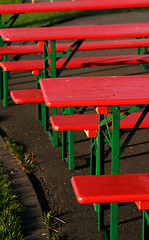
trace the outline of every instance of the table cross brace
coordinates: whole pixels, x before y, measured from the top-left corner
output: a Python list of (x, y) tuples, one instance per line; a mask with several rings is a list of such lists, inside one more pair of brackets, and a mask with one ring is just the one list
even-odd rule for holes
[(130, 131), (129, 135), (128, 135), (120, 149), (120, 156), (124, 151), (125, 149), (128, 145), (133, 136), (140, 125), (147, 114), (149, 110), (149, 106), (148, 104), (142, 113), (132, 129)]

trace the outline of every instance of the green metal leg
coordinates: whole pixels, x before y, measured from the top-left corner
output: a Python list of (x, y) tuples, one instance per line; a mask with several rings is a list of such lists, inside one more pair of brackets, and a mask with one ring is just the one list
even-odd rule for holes
[[(2, 68), (0, 68), (0, 98), (2, 101), (3, 97), (3, 75)], [(0, 13), (0, 30), (2, 27), (2, 17)], [(4, 46), (2, 45), (4, 44), (2, 39), (0, 35), (0, 46)]]
[[(148, 54), (148, 47), (144, 47), (144, 48), (143, 47), (139, 47), (138, 50), (138, 54), (141, 55), (143, 54), (143, 49), (144, 49), (144, 54)], [(148, 68), (148, 64), (146, 63), (144, 64), (139, 64), (143, 69), (147, 69)], [(139, 39), (140, 39), (140, 38), (139, 37)]]
[[(39, 120), (42, 124), (42, 103), (37, 103), (37, 120)], [(39, 75), (36, 75), (36, 88), (39, 89), (40, 88), (39, 81)]]
[(41, 103), (37, 103), (37, 121), (38, 119), (41, 123), (42, 121), (42, 112), (41, 107), (42, 109), (42, 104)]
[(96, 156), (96, 175), (103, 175), (104, 173), (104, 136), (103, 132), (104, 130), (104, 126), (101, 126), (101, 122), (104, 118), (104, 115), (102, 114), (97, 115), (99, 116), (99, 130), (97, 132), (97, 141)]
[(96, 138), (91, 138), (91, 142), (90, 157), (90, 175), (95, 175), (96, 173), (96, 153), (95, 155), (96, 151)]
[[(66, 131), (62, 131), (62, 160), (66, 160), (67, 156), (67, 132)], [(62, 115), (66, 114), (65, 113), (65, 109), (63, 107), (61, 110)]]
[[(67, 132), (63, 131), (65, 132), (62, 132), (62, 159), (66, 161), (68, 164), (68, 166), (70, 170), (74, 170), (74, 164), (75, 166), (74, 161), (74, 131), (68, 131), (68, 155), (67, 152)], [(63, 108), (62, 110), (62, 114), (67, 114), (72, 115), (74, 113), (74, 109), (73, 107), (69, 107), (68, 109), (67, 107), (67, 110)]]
[[(56, 147), (58, 146), (58, 135), (57, 131), (53, 130), (52, 129), (53, 142), (53, 146)], [(52, 116), (57, 115), (57, 108), (52, 108)], [(49, 116), (48, 111), (47, 111), (46, 116), (48, 123), (49, 125)], [(47, 110), (49, 109), (47, 107), (46, 106)]]
[(143, 210), (143, 215), (142, 230), (142, 240), (148, 240), (149, 238), (149, 211)]
[(68, 135), (69, 147), (69, 168), (70, 170), (74, 170), (74, 131), (68, 131)]
[[(51, 77), (54, 78), (56, 77), (56, 44), (54, 40), (52, 41), (51, 42), (51, 73), (50, 73), (48, 68), (49, 66), (49, 58), (50, 56), (48, 50), (48, 41), (45, 41), (44, 46), (43, 58), (44, 62), (44, 70), (42, 72), (42, 77), (45, 78)], [(58, 146), (58, 133), (56, 131), (52, 130), (52, 136), (49, 132), (49, 119), (48, 108), (47, 108), (44, 103), (42, 106), (43, 110), (42, 111), (42, 119), (44, 123), (44, 129), (46, 133), (49, 137), (53, 145), (54, 146)], [(57, 115), (57, 108), (52, 108), (52, 115)]]
[(47, 108), (45, 104), (46, 103), (42, 103), (42, 114), (43, 124), (45, 132), (48, 131), (48, 117), (47, 114), (48, 116)]
[(8, 72), (4, 71), (3, 72), (3, 105), (4, 107), (8, 106)]
[[(4, 107), (8, 106), (8, 72), (3, 70), (2, 69), (3, 75), (2, 73), (3, 81), (2, 79), (3, 83), (2, 86), (3, 84), (3, 105)], [(7, 61), (7, 56), (5, 55), (3, 55), (3, 60), (2, 58), (3, 61)]]
[[(104, 129), (102, 125), (101, 127), (101, 122), (104, 118), (104, 116), (103, 114), (99, 114), (99, 130), (97, 132), (97, 140), (96, 157), (96, 175), (103, 175), (104, 173), (104, 135), (103, 133)], [(95, 204), (95, 210), (98, 209), (98, 228), (100, 232), (102, 238), (104, 238), (104, 234), (103, 230), (104, 226), (104, 205), (102, 204)]]
[(62, 133), (62, 160), (65, 160), (67, 157), (67, 133), (68, 132), (64, 131)]
[[(51, 77), (54, 78), (57, 76), (56, 71), (56, 42), (57, 41), (53, 40), (51, 42)], [(53, 138), (53, 146), (58, 146), (58, 134), (57, 132), (53, 130), (52, 132)], [(57, 115), (57, 110), (56, 108), (52, 108), (52, 115)], [(48, 47), (48, 43), (47, 41), (47, 45)], [(48, 51), (48, 48), (47, 49)], [(48, 54), (47, 55), (48, 57)]]
[[(118, 106), (114, 106), (113, 109), (112, 127), (112, 151), (111, 168), (111, 174), (119, 174), (119, 150), (120, 132), (120, 107)], [(111, 203), (111, 207), (110, 224), (110, 240), (117, 240), (118, 238), (118, 203)]]
[[(69, 153), (69, 168), (70, 170), (74, 170), (74, 164), (75, 166), (74, 161), (74, 131), (68, 131), (68, 143), (69, 151), (68, 149)], [(69, 107), (68, 110), (68, 114), (71, 115), (74, 113), (74, 109), (73, 107)]]
[[(46, 107), (45, 103), (42, 103), (42, 121), (44, 129), (44, 130), (47, 134), (49, 136), (51, 143), (52, 141), (53, 146), (58, 146), (58, 141), (57, 132), (54, 130), (52, 130), (52, 137), (51, 134), (49, 132), (49, 109), (50, 108)], [(53, 117), (55, 115), (57, 115), (57, 108), (52, 108), (52, 113)]]
[(1, 67), (0, 69), (0, 98), (2, 101), (3, 97), (3, 72)]

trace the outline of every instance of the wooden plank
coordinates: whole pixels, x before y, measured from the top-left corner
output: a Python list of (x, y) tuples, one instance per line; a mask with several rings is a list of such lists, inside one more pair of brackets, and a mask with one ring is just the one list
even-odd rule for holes
[[(103, 106), (120, 105), (124, 105), (149, 104), (149, 96), (148, 92), (149, 84), (149, 75), (136, 75), (134, 76), (120, 76), (86, 77), (74, 77), (56, 78), (52, 78), (40, 79), (40, 84), (45, 101), (46, 105), (49, 107), (68, 107), (74, 106), (72, 107), (81, 106)], [(81, 92), (83, 88), (83, 93)]]
[[(76, 176), (71, 178), (72, 185), (77, 199), (79, 203), (84, 204), (102, 203), (123, 202), (149, 201), (149, 173), (144, 173), (146, 174), (126, 174), (112, 175), (90, 176)], [(149, 208), (149, 204), (146, 208), (147, 209)]]
[(92, 1), (88, 0), (86, 1), (70, 1), (52, 2), (48, 2), (36, 3), (32, 4), (32, 3), (9, 4), (9, 8), (7, 4), (0, 4), (0, 14), (6, 14), (11, 13), (9, 14), (18, 13), (23, 13), (42, 12), (47, 12), (66, 11), (70, 11), (87, 10), (91, 10), (110, 9), (133, 8), (148, 7), (149, 7), (149, 3), (148, 0), (139, 0), (133, 1), (135, 0), (129, 0), (121, 1), (115, 0), (111, 1), (107, 0), (102, 1), (96, 0)]

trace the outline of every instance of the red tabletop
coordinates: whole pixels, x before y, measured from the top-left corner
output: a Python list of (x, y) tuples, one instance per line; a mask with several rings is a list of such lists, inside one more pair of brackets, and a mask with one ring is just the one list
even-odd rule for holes
[(122, 1), (116, 0), (110, 1), (112, 0), (96, 0), (90, 1), (90, 0), (83, 2), (85, 1), (78, 1), (74, 0), (76, 1), (47, 2), (40, 3), (36, 3), (32, 4), (32, 3), (12, 4), (4, 4), (0, 4), (0, 14), (17, 13), (37, 12), (46, 12), (67, 11), (86, 10), (109, 9), (129, 8), (145, 7), (149, 7), (149, 1), (147, 0), (128, 0)]
[(41, 79), (40, 82), (41, 89), (47, 106), (50, 107), (88, 106), (102, 106), (119, 105), (142, 104), (149, 104), (149, 76), (145, 75), (141, 76), (137, 75), (135, 76), (118, 76), (108, 77), (110, 76), (102, 77), (73, 77), (57, 78), (53, 78)]
[(80, 39), (96, 39), (111, 38), (115, 38), (142, 37), (148, 37), (149, 35), (149, 23), (138, 23), (133, 24), (129, 24), (97, 25), (91, 25), (69, 26), (49, 27), (45, 27), (39, 28), (41, 27), (31, 28), (11, 28), (1, 29), (0, 32), (1, 36), (4, 41), (34, 41), (55, 40), (59, 40)]
[(96, 176), (98, 175), (90, 176), (76, 176), (71, 179), (72, 185), (76, 195), (78, 202), (83, 204), (98, 203), (124, 202), (148, 201), (149, 201), (149, 173), (145, 173), (147, 174), (127, 174)]

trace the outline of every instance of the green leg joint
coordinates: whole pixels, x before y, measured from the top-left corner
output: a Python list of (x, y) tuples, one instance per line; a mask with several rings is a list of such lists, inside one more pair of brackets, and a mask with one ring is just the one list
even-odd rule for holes
[(149, 238), (149, 211), (145, 210), (143, 210), (143, 215), (142, 230), (142, 240), (148, 240)]

